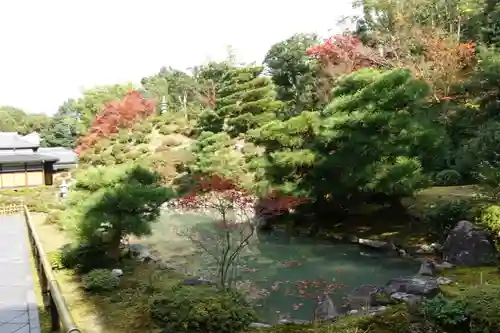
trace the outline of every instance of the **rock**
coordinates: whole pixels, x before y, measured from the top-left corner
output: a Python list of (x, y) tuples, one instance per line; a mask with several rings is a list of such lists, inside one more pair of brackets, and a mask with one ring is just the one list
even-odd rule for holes
[(249, 325), (250, 328), (265, 328), (270, 327), (272, 326), (264, 323), (262, 323), (254, 322)]
[(423, 299), (423, 297), (418, 295), (410, 294), (402, 292), (397, 292), (390, 295), (391, 298), (398, 301), (403, 302), (410, 304), (415, 304), (419, 302)]
[(436, 267), (434, 262), (430, 260), (424, 260), (422, 263), (418, 272), (417, 275), (424, 276), (435, 276), (437, 271)]
[(416, 251), (416, 253), (421, 254), (431, 254), (435, 252), (434, 247), (433, 249), (430, 245), (424, 244), (423, 244), (419, 246), (419, 247)]
[(367, 285), (363, 285), (355, 289), (347, 295), (346, 300), (346, 306), (350, 309), (359, 309), (367, 305), (372, 306), (384, 305), (392, 302), (390, 300), (384, 292), (384, 288), (379, 286)]
[(450, 279), (445, 277), (438, 277), (436, 280), (439, 285), (448, 285), (454, 282)]
[(412, 277), (404, 277), (391, 279), (384, 288), (387, 294), (391, 295), (398, 292), (428, 297), (433, 297), (437, 295), (440, 290), (436, 278), (432, 277), (424, 276), (416, 276)]
[(440, 263), (435, 263), (435, 268), (439, 271), (446, 270), (444, 269), (449, 269), (454, 267), (454, 265), (446, 261), (444, 261)]
[(474, 266), (490, 265), (495, 263), (496, 253), (496, 249), (492, 240), (488, 232), (474, 224), (468, 221), (460, 221), (453, 229), (448, 236), (443, 246), (443, 259), (455, 265)]
[(397, 254), (401, 257), (406, 258), (410, 258), (412, 257), (410, 253), (409, 253), (404, 249), (400, 248), (396, 248)]
[(123, 270), (121, 269), (114, 269), (111, 271), (111, 275), (116, 276), (114, 277), (119, 277), (123, 276)]
[(434, 251), (442, 251), (443, 249), (443, 245), (442, 245), (438, 243), (433, 243), (431, 244), (430, 245), (432, 249), (433, 247)]
[(330, 297), (326, 293), (317, 297), (316, 304), (314, 311), (314, 321), (335, 321), (340, 315)]
[(434, 253), (442, 250), (442, 245), (441, 245), (437, 243), (433, 243), (429, 245), (427, 244), (421, 244), (417, 250), (416, 249), (416, 253), (421, 254), (432, 254)]
[(358, 241), (358, 244), (366, 246), (377, 249), (386, 249), (390, 248), (390, 246), (388, 242), (375, 240), (365, 239), (360, 238)]
[(279, 324), (292, 325), (303, 325), (310, 324), (310, 321), (304, 320), (295, 319), (286, 318), (284, 319), (279, 319), (277, 323)]
[(128, 247), (131, 253), (137, 256), (150, 256), (150, 252), (148, 248), (145, 246), (141, 244), (129, 244)]
[(379, 306), (375, 307), (372, 307), (364, 310), (369, 313), (367, 314), (369, 315), (374, 315), (384, 311), (388, 309), (387, 308), (386, 306)]

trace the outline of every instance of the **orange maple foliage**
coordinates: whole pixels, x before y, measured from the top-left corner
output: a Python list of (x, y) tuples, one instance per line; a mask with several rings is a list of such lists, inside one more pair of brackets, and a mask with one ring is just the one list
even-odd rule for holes
[(476, 44), (473, 42), (459, 43), (453, 38), (441, 37), (437, 35), (428, 35), (422, 42), (424, 49), (423, 57), (418, 61), (410, 62), (406, 65), (414, 72), (415, 76), (428, 82), (431, 86), (434, 100), (448, 100), (453, 98), (450, 96), (452, 88), (455, 84), (459, 83), (470, 68), (474, 61), (476, 52)]
[(102, 138), (114, 135), (121, 129), (131, 127), (135, 122), (153, 115), (157, 106), (154, 101), (143, 98), (139, 92), (135, 91), (130, 91), (125, 96), (122, 101), (114, 101), (106, 104), (101, 113), (97, 115), (91, 125), (89, 133), (79, 140), (79, 144), (75, 151), (78, 154), (88, 149), (98, 142)]

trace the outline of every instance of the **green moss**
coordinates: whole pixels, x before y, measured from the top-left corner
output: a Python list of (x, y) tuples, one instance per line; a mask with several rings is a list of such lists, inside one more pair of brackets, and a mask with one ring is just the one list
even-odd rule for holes
[(444, 294), (451, 297), (458, 296), (464, 292), (468, 287), (487, 284), (494, 285), (500, 285), (500, 271), (498, 267), (461, 267), (445, 270), (441, 275), (451, 279), (456, 282), (454, 284), (442, 286), (441, 288)]

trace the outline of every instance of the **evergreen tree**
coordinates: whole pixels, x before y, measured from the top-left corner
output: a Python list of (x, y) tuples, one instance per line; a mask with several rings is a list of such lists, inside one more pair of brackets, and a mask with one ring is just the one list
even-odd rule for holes
[(214, 133), (225, 131), (232, 137), (237, 137), (240, 133), (245, 133), (250, 129), (256, 128), (276, 118), (276, 114), (282, 104), (281, 102), (276, 100), (274, 88), (270, 78), (261, 75), (264, 68), (260, 66), (250, 67), (232, 68), (227, 71), (222, 79), (222, 84), (217, 93), (217, 100), (213, 111), (202, 114), (199, 124), (202, 130), (214, 132)]
[(254, 142), (265, 147), (266, 152), (257, 169), (260, 179), (267, 180), (263, 185), (281, 189), (286, 192), (313, 199), (318, 209), (334, 209), (345, 210), (349, 205), (369, 201), (374, 198), (380, 198), (395, 203), (399, 197), (411, 194), (417, 189), (427, 185), (418, 154), (427, 148), (422, 145), (433, 137), (437, 142), (440, 133), (434, 131), (429, 119), (423, 117), (425, 101), (430, 89), (424, 82), (413, 79), (409, 71), (400, 69), (383, 73), (372, 69), (364, 69), (342, 78), (333, 91), (334, 100), (321, 112), (305, 112), (284, 122), (274, 121), (251, 133)]

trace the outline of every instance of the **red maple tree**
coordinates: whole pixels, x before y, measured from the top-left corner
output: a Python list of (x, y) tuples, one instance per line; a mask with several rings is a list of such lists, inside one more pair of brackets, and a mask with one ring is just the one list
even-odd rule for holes
[(361, 68), (378, 66), (380, 61), (373, 49), (369, 48), (362, 44), (361, 40), (357, 37), (349, 33), (337, 35), (329, 37), (320, 44), (311, 47), (305, 52), (309, 55), (314, 57), (320, 61), (325, 69), (331, 74), (337, 75), (348, 74)]
[(91, 147), (102, 138), (111, 136), (115, 134), (121, 129), (130, 127), (137, 121), (151, 116), (155, 112), (156, 106), (154, 101), (143, 98), (139, 92), (135, 91), (129, 91), (121, 101), (117, 100), (106, 104), (101, 113), (96, 116), (90, 127), (89, 133), (79, 140), (79, 144), (75, 151), (78, 154)]
[(221, 287), (227, 287), (231, 285), (230, 269), (235, 269), (234, 263), (241, 253), (249, 244), (256, 231), (258, 219), (264, 216), (274, 216), (282, 214), (308, 201), (304, 198), (298, 198), (287, 195), (281, 195), (276, 191), (271, 192), (257, 205), (258, 198), (232, 181), (219, 175), (193, 177), (194, 186), (191, 192), (171, 202), (170, 206), (180, 211), (195, 212), (210, 216), (214, 222), (214, 232), (210, 234), (205, 228), (202, 233), (192, 229), (182, 235), (188, 238), (214, 259), (217, 271), (216, 276)]

